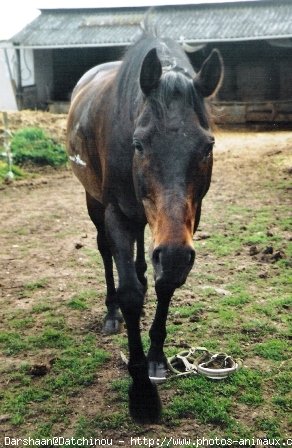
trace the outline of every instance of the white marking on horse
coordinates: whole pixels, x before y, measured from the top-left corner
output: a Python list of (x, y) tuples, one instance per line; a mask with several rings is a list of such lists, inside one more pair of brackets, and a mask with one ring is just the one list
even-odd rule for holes
[(69, 156), (69, 158), (70, 160), (78, 165), (82, 166), (86, 166), (86, 162), (85, 162), (81, 159), (79, 154), (73, 156)]

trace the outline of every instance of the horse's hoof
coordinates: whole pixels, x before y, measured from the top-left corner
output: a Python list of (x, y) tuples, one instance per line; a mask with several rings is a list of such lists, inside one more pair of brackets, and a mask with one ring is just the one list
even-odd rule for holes
[(148, 364), (148, 372), (149, 378), (152, 383), (158, 384), (163, 382), (166, 380), (167, 370), (165, 363), (163, 362), (149, 361)]
[(123, 319), (120, 313), (116, 312), (118, 313), (115, 313), (115, 316), (106, 316), (104, 320), (102, 332), (107, 335), (116, 334), (121, 332), (122, 325)]
[(129, 389), (129, 406), (130, 414), (132, 418), (136, 423), (143, 424), (152, 424), (159, 423), (161, 415), (161, 404), (158, 392), (156, 386), (150, 382), (145, 384), (132, 384)]

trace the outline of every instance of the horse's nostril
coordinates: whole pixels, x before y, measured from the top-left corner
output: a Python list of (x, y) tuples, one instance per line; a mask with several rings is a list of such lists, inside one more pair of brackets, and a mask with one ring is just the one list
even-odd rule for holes
[(195, 251), (192, 249), (191, 248), (189, 254), (188, 259), (189, 265), (193, 265), (195, 258)]
[(153, 263), (156, 265), (158, 265), (160, 263), (161, 249), (157, 248), (155, 249), (154, 250), (152, 256)]

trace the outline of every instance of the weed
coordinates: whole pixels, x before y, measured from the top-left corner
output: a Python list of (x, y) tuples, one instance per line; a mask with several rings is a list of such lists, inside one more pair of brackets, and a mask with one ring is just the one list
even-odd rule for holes
[(268, 438), (278, 438), (280, 434), (279, 431), (279, 425), (275, 418), (270, 418), (264, 417), (266, 418), (258, 418), (256, 424), (257, 428), (263, 431), (265, 431), (265, 437)]
[(97, 291), (92, 289), (88, 289), (90, 290), (85, 290), (81, 291), (77, 294), (74, 295), (71, 300), (67, 302), (67, 306), (72, 309), (79, 310), (83, 310), (88, 308), (88, 304), (90, 301), (90, 299), (95, 299), (97, 295)]
[(230, 422), (229, 411), (231, 404), (231, 400), (227, 398), (218, 398), (214, 401), (213, 397), (209, 396), (202, 398), (201, 394), (197, 394), (193, 398), (179, 397), (175, 397), (170, 405), (170, 411), (176, 419), (183, 418), (189, 418), (191, 417), (199, 419), (202, 423), (211, 423), (219, 426), (228, 424)]
[(65, 320), (63, 316), (57, 316), (54, 314), (50, 314), (46, 319), (44, 323), (45, 326), (48, 327), (58, 330), (62, 330), (65, 329), (66, 323), (65, 325)]
[(291, 413), (292, 409), (292, 401), (291, 397), (287, 396), (283, 396), (275, 395), (272, 400), (273, 404), (280, 408), (285, 412), (290, 411)]
[(68, 346), (72, 343), (72, 339), (62, 331), (52, 328), (47, 328), (39, 335), (29, 336), (27, 339), (30, 344), (34, 347), (39, 349), (50, 348), (64, 348)]
[(93, 432), (100, 431), (112, 430), (129, 427), (133, 429), (134, 425), (130, 423), (126, 413), (120, 412), (113, 412), (109, 414), (103, 412), (98, 414), (94, 418), (89, 419), (83, 416), (79, 417), (77, 422), (75, 431), (74, 436), (76, 438), (82, 438), (80, 437), (90, 438)]
[(32, 312), (38, 314), (45, 313), (43, 312), (50, 311), (52, 308), (51, 304), (42, 301), (38, 303), (32, 307)]
[(37, 440), (38, 439), (51, 438), (53, 434), (52, 433), (53, 429), (53, 425), (50, 421), (50, 423), (43, 423), (39, 425), (36, 431), (35, 431), (30, 435), (31, 439)]
[(20, 318), (17, 318), (9, 319), (9, 327), (20, 330), (22, 330), (33, 327), (35, 323), (35, 321), (33, 317), (24, 317)]
[(128, 378), (124, 378), (124, 379), (115, 380), (111, 382), (111, 386), (113, 390), (117, 393), (119, 401), (126, 402), (128, 401), (128, 391), (130, 383), (130, 381)]
[(45, 288), (48, 284), (48, 279), (46, 278), (42, 278), (33, 282), (26, 283), (24, 286), (25, 289), (30, 291), (34, 291), (38, 289)]
[(67, 304), (68, 307), (77, 310), (81, 310), (88, 309), (88, 307), (84, 300), (85, 299), (77, 298), (79, 297), (75, 297), (71, 299)]
[(206, 240), (204, 247), (208, 252), (211, 251), (216, 255), (220, 257), (225, 257), (231, 255), (240, 250), (241, 244), (238, 239), (231, 236), (224, 236), (219, 234), (215, 234)]
[(17, 131), (14, 135), (11, 141), (11, 147), (14, 163), (17, 165), (33, 164), (41, 166), (48, 165), (55, 167), (66, 164), (67, 162), (67, 155), (63, 146), (56, 142), (51, 138), (40, 128), (24, 128), (24, 129)]
[(0, 335), (0, 343), (4, 349), (4, 353), (9, 356), (14, 355), (18, 353), (23, 350), (27, 349), (28, 345), (26, 341), (17, 333), (13, 332), (7, 332), (1, 332)]
[(222, 300), (222, 304), (233, 306), (241, 306), (251, 301), (252, 299), (250, 294), (246, 292), (242, 291), (241, 291), (237, 293), (234, 293), (230, 296), (226, 297), (223, 299)]
[(180, 317), (185, 318), (189, 317), (193, 317), (194, 315), (198, 315), (203, 309), (204, 308), (202, 304), (198, 303), (195, 303), (195, 304), (188, 306), (181, 306), (173, 307), (171, 311), (173, 315), (174, 313), (176, 314)]
[(267, 359), (278, 361), (284, 360), (289, 358), (289, 345), (287, 341), (278, 339), (271, 339), (266, 342), (263, 342), (255, 345), (254, 350), (255, 354)]
[[(16, 180), (21, 179), (23, 179), (27, 177), (27, 173), (22, 169), (21, 168), (14, 165), (13, 165), (11, 170), (14, 175), (14, 177)], [(9, 170), (9, 167), (7, 163), (2, 161), (0, 161), (0, 181), (1, 181), (5, 180)]]
[(285, 396), (291, 392), (292, 376), (292, 372), (287, 366), (287, 371), (284, 370), (279, 372), (273, 376), (273, 381), (276, 392), (280, 394), (281, 396)]
[(12, 424), (17, 425), (21, 424), (24, 420), (24, 416), (26, 415), (28, 407), (33, 403), (49, 400), (51, 394), (47, 391), (31, 386), (27, 386), (21, 391), (16, 390), (12, 392), (10, 391), (5, 393), (4, 398), (5, 401), (2, 409), (6, 412), (11, 413), (12, 417)]
[(266, 320), (258, 320), (254, 319), (256, 320), (250, 320), (242, 325), (242, 330), (241, 328), (242, 333), (248, 334), (252, 336), (264, 336), (268, 334), (275, 334), (276, 330), (274, 326), (270, 325)]
[(72, 391), (77, 387), (91, 384), (94, 380), (96, 375), (96, 368), (100, 366), (108, 360), (109, 355), (103, 350), (97, 349), (95, 346), (95, 338), (92, 336), (87, 336), (82, 341), (75, 345), (69, 344), (65, 350), (61, 354), (60, 358), (56, 359), (52, 370), (53, 376), (48, 379), (47, 385), (51, 391), (52, 390)]

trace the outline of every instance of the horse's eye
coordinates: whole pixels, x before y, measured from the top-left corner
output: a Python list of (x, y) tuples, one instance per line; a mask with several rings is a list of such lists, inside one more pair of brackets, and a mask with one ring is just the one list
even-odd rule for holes
[(133, 145), (136, 151), (141, 152), (143, 152), (143, 147), (140, 141), (134, 140), (133, 143)]

